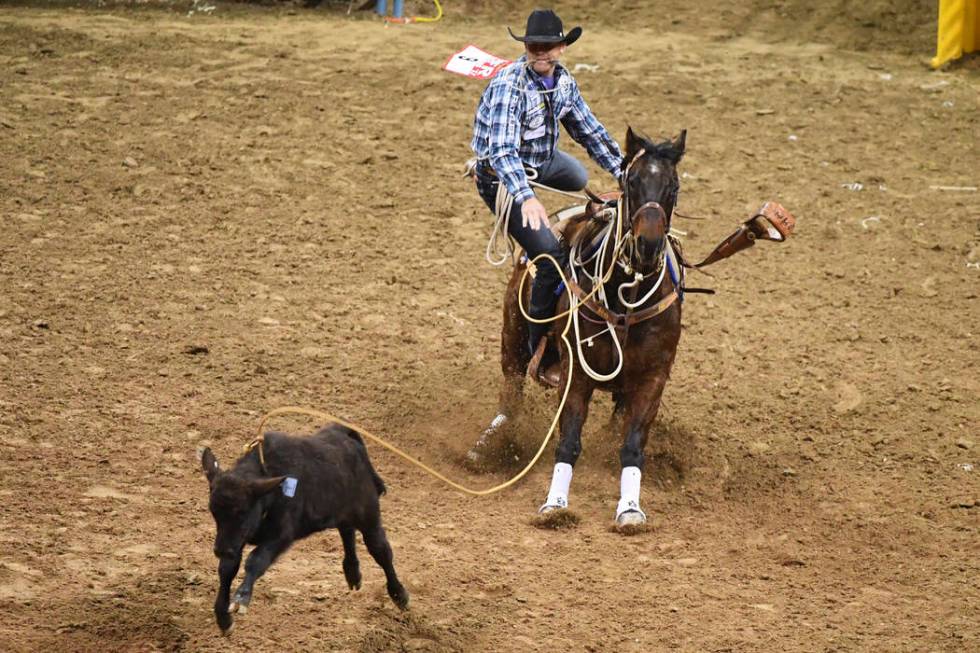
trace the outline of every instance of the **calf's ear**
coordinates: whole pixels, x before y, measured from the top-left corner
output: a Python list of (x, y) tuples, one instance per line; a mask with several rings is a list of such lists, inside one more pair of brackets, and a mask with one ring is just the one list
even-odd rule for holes
[(257, 498), (262, 496), (278, 488), (285, 479), (285, 476), (277, 476), (275, 477), (263, 478), (252, 481), (250, 485), (250, 490), (253, 496)]
[(201, 455), (201, 462), (202, 468), (209, 482), (212, 483), (220, 469), (218, 462), (210, 448), (205, 448)]

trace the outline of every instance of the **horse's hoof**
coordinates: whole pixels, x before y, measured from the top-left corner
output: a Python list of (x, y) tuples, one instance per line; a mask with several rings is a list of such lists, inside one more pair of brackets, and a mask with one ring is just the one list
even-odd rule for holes
[(507, 416), (501, 413), (496, 416), (471, 449), (465, 454), (465, 464), (474, 469), (478, 469), (487, 463), (491, 442), (494, 439), (498, 432), (508, 420)]
[(567, 504), (562, 505), (560, 504), (543, 504), (538, 510), (538, 515), (544, 515), (552, 512), (558, 510), (565, 509), (567, 508)]
[(628, 510), (617, 516), (616, 521), (617, 526), (641, 526), (647, 523), (647, 519), (644, 513), (638, 510)]
[(537, 528), (549, 530), (563, 530), (575, 528), (580, 521), (579, 516), (575, 513), (564, 507), (542, 506), (542, 508), (536, 516), (531, 520), (531, 524)]
[(619, 533), (625, 535), (633, 535), (645, 532), (648, 528), (646, 515), (641, 510), (627, 510), (616, 517), (614, 530)]

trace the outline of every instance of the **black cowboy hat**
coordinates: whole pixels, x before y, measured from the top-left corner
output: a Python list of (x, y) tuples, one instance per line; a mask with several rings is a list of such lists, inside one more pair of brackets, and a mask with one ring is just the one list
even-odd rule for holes
[(578, 25), (566, 34), (563, 29), (562, 21), (554, 11), (535, 9), (528, 17), (524, 36), (518, 36), (508, 27), (509, 34), (516, 40), (529, 44), (554, 44), (563, 43), (569, 46), (578, 39), (582, 32), (582, 28)]

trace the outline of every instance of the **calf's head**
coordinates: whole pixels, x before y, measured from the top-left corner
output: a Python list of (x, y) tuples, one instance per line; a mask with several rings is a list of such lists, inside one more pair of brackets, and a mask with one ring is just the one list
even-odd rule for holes
[(235, 473), (222, 471), (216, 458), (208, 447), (202, 454), (201, 461), (203, 470), (208, 480), (210, 492), (209, 509), (215, 521), (217, 529), (214, 544), (214, 554), (220, 558), (239, 558), (245, 544), (257, 531), (261, 523), (263, 515), (263, 497), (278, 489), (285, 476), (253, 478), (246, 478)]

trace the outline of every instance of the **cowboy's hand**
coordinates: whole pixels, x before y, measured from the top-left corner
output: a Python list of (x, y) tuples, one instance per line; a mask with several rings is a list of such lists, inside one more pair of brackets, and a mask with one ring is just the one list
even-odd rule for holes
[(522, 226), (529, 227), (535, 231), (539, 230), (542, 226), (547, 226), (548, 222), (547, 213), (542, 203), (537, 198), (532, 196), (521, 204)]

